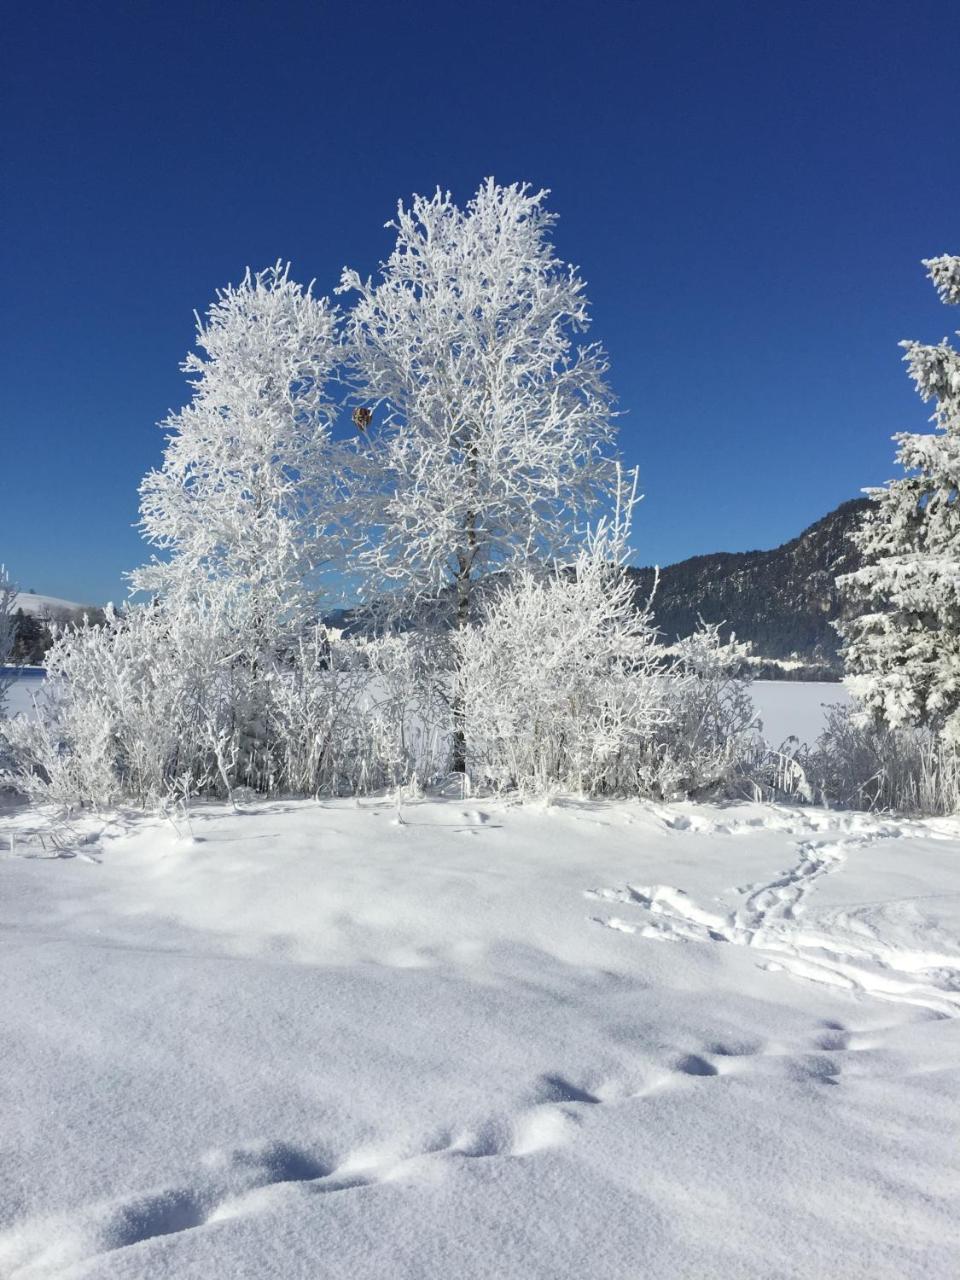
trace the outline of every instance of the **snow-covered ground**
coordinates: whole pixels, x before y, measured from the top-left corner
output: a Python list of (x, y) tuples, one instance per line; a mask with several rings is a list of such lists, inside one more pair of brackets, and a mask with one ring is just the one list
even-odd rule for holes
[(300, 802), (198, 807), (188, 828), (134, 815), (69, 824), (28, 808), (0, 819), (0, 1255), (3, 1277), (376, 1278), (807, 1278), (949, 1277), (960, 1271), (960, 821), (900, 821), (779, 807), (567, 802), (525, 807), (448, 799), (405, 805), (401, 825), (392, 802)]

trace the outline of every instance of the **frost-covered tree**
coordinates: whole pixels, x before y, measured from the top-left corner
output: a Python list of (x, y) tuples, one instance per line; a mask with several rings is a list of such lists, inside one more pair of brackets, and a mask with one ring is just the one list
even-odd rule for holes
[(335, 552), (336, 540), (332, 533), (331, 416), (326, 387), (340, 354), (335, 310), (289, 278), (289, 268), (279, 263), (219, 292), (204, 321), (197, 318), (197, 353), (190, 353), (182, 367), (194, 385), (190, 404), (161, 423), (169, 432), (162, 467), (149, 473), (141, 485), (141, 528), (148, 542), (169, 554), (168, 559), (155, 559), (132, 575), (133, 587), (162, 595), (201, 592), (205, 582), (228, 583), (250, 596), (249, 615), (265, 627), (308, 617), (314, 608), (319, 572)]
[[(492, 571), (550, 559), (569, 550), (576, 515), (593, 506), (610, 481), (608, 449), (612, 439), (612, 401), (605, 380), (607, 362), (599, 345), (574, 346), (575, 336), (589, 326), (588, 308), (578, 271), (557, 259), (549, 236), (556, 216), (545, 209), (546, 193), (522, 184), (502, 186), (489, 179), (462, 210), (447, 193), (414, 197), (410, 208), (398, 205), (395, 247), (375, 282), (345, 269), (339, 290), (358, 294), (346, 326), (356, 395), (366, 409), (385, 409), (378, 431), (366, 431), (371, 467), (363, 520), (368, 541), (360, 563), (377, 591), (392, 589), (401, 608), (452, 595), (456, 628), (463, 630), (471, 619), (475, 582)], [(454, 768), (464, 766), (463, 707), (455, 706)]]
[[(936, 346), (905, 341), (905, 363), (923, 401), (934, 401), (934, 433), (897, 435), (897, 461), (907, 474), (869, 492), (874, 504), (854, 536), (865, 566), (837, 581), (849, 600), (865, 612), (840, 625), (848, 686), (863, 711), (879, 726), (927, 725), (949, 744), (960, 745), (960, 352), (945, 338)], [(960, 257), (944, 256), (923, 262), (944, 303), (960, 303)]]

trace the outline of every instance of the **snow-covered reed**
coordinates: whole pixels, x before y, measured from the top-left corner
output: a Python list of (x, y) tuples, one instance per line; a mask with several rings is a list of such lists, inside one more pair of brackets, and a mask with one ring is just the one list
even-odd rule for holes
[(844, 807), (935, 815), (960, 813), (960, 749), (929, 727), (884, 727), (865, 722), (863, 715), (849, 707), (831, 707), (826, 728), (805, 765), (824, 801)]

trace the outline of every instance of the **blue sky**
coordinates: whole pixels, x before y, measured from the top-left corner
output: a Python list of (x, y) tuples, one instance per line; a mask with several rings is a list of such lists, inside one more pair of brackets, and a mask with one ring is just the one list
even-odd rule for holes
[(666, 563), (699, 552), (777, 545), (857, 490), (893, 475), (891, 433), (922, 428), (927, 416), (899, 364), (899, 338), (937, 339), (958, 326), (924, 279), (920, 258), (960, 248), (960, 166), (957, 162), (959, 4), (783, 3), (566, 4), (563, 0), (478, 4), (168, 3), (8, 5), (2, 42), (4, 290), (0, 408), (0, 555), (26, 589), (93, 601), (123, 597), (122, 574), (145, 556), (134, 526), (139, 477), (160, 459), (163, 435), (153, 424), (185, 399), (179, 363), (193, 340), (193, 308), (203, 309), (217, 286), (282, 257), (327, 292), (345, 263), (368, 273), (390, 249), (386, 222), (398, 197), (446, 186), (465, 201), (486, 174), (551, 187), (560, 255), (579, 264), (590, 284), (595, 336), (609, 348), (626, 459), (640, 466), (645, 499), (636, 532), (637, 561)]

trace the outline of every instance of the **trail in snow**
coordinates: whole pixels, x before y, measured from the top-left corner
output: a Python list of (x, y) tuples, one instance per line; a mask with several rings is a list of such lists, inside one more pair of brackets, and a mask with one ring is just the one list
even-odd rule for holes
[(340, 1193), (376, 1194), (376, 1186), (437, 1175), (445, 1165), (462, 1160), (522, 1160), (571, 1142), (588, 1109), (627, 1104), (685, 1088), (697, 1089), (709, 1079), (751, 1071), (750, 1062), (776, 1064), (785, 1078), (836, 1086), (844, 1070), (843, 1051), (857, 1049), (845, 1027), (824, 1022), (803, 1050), (791, 1054), (747, 1042), (713, 1042), (675, 1059), (664, 1073), (639, 1090), (594, 1092), (593, 1082), (577, 1082), (557, 1073), (544, 1074), (530, 1084), (526, 1107), (519, 1112), (494, 1114), (476, 1127), (458, 1131), (442, 1128), (415, 1141), (383, 1142), (337, 1154), (330, 1148), (274, 1140), (208, 1151), (196, 1160), (192, 1178), (179, 1184), (151, 1188), (117, 1199), (94, 1202), (75, 1214), (34, 1219), (0, 1233), (0, 1274), (15, 1280), (47, 1280), (121, 1250), (142, 1246), (160, 1237), (213, 1228), (223, 1222), (261, 1216), (290, 1205), (307, 1214), (317, 1197)]
[[(10, 1161), (0, 1161), (0, 1276), (10, 1280), (258, 1279), (333, 1276), (514, 1278), (653, 1275), (836, 1276), (836, 1280), (957, 1274), (958, 1033), (949, 975), (960, 967), (960, 826), (761, 806), (658, 806), (566, 799), (547, 805), (403, 799), (354, 800), (196, 806), (188, 818), (8, 809), (0, 826), (1, 1112)], [(587, 923), (583, 889), (599, 884), (589, 911), (630, 932), (702, 944), (657, 947)], [(914, 988), (887, 1005), (865, 997), (884, 981)], [(754, 961), (820, 979), (816, 984), (755, 970)]]
[[(598, 923), (619, 931), (664, 939), (733, 944), (755, 948), (770, 956), (763, 966), (771, 971), (784, 970), (792, 975), (919, 1007), (947, 1017), (960, 1017), (960, 940), (946, 938), (944, 946), (902, 945), (883, 936), (884, 912), (868, 907), (822, 913), (811, 919), (807, 911), (810, 894), (820, 881), (843, 870), (851, 853), (904, 834), (906, 827), (880, 824), (830, 839), (807, 839), (797, 842), (798, 861), (771, 880), (738, 888), (744, 898), (732, 912), (701, 907), (682, 888), (663, 884), (586, 891), (587, 898), (624, 904), (643, 913), (638, 923), (618, 916), (596, 917)], [(713, 831), (741, 835), (747, 829), (718, 823)], [(672, 816), (669, 824), (679, 830), (691, 829)], [(910, 832), (936, 837), (935, 827)]]

